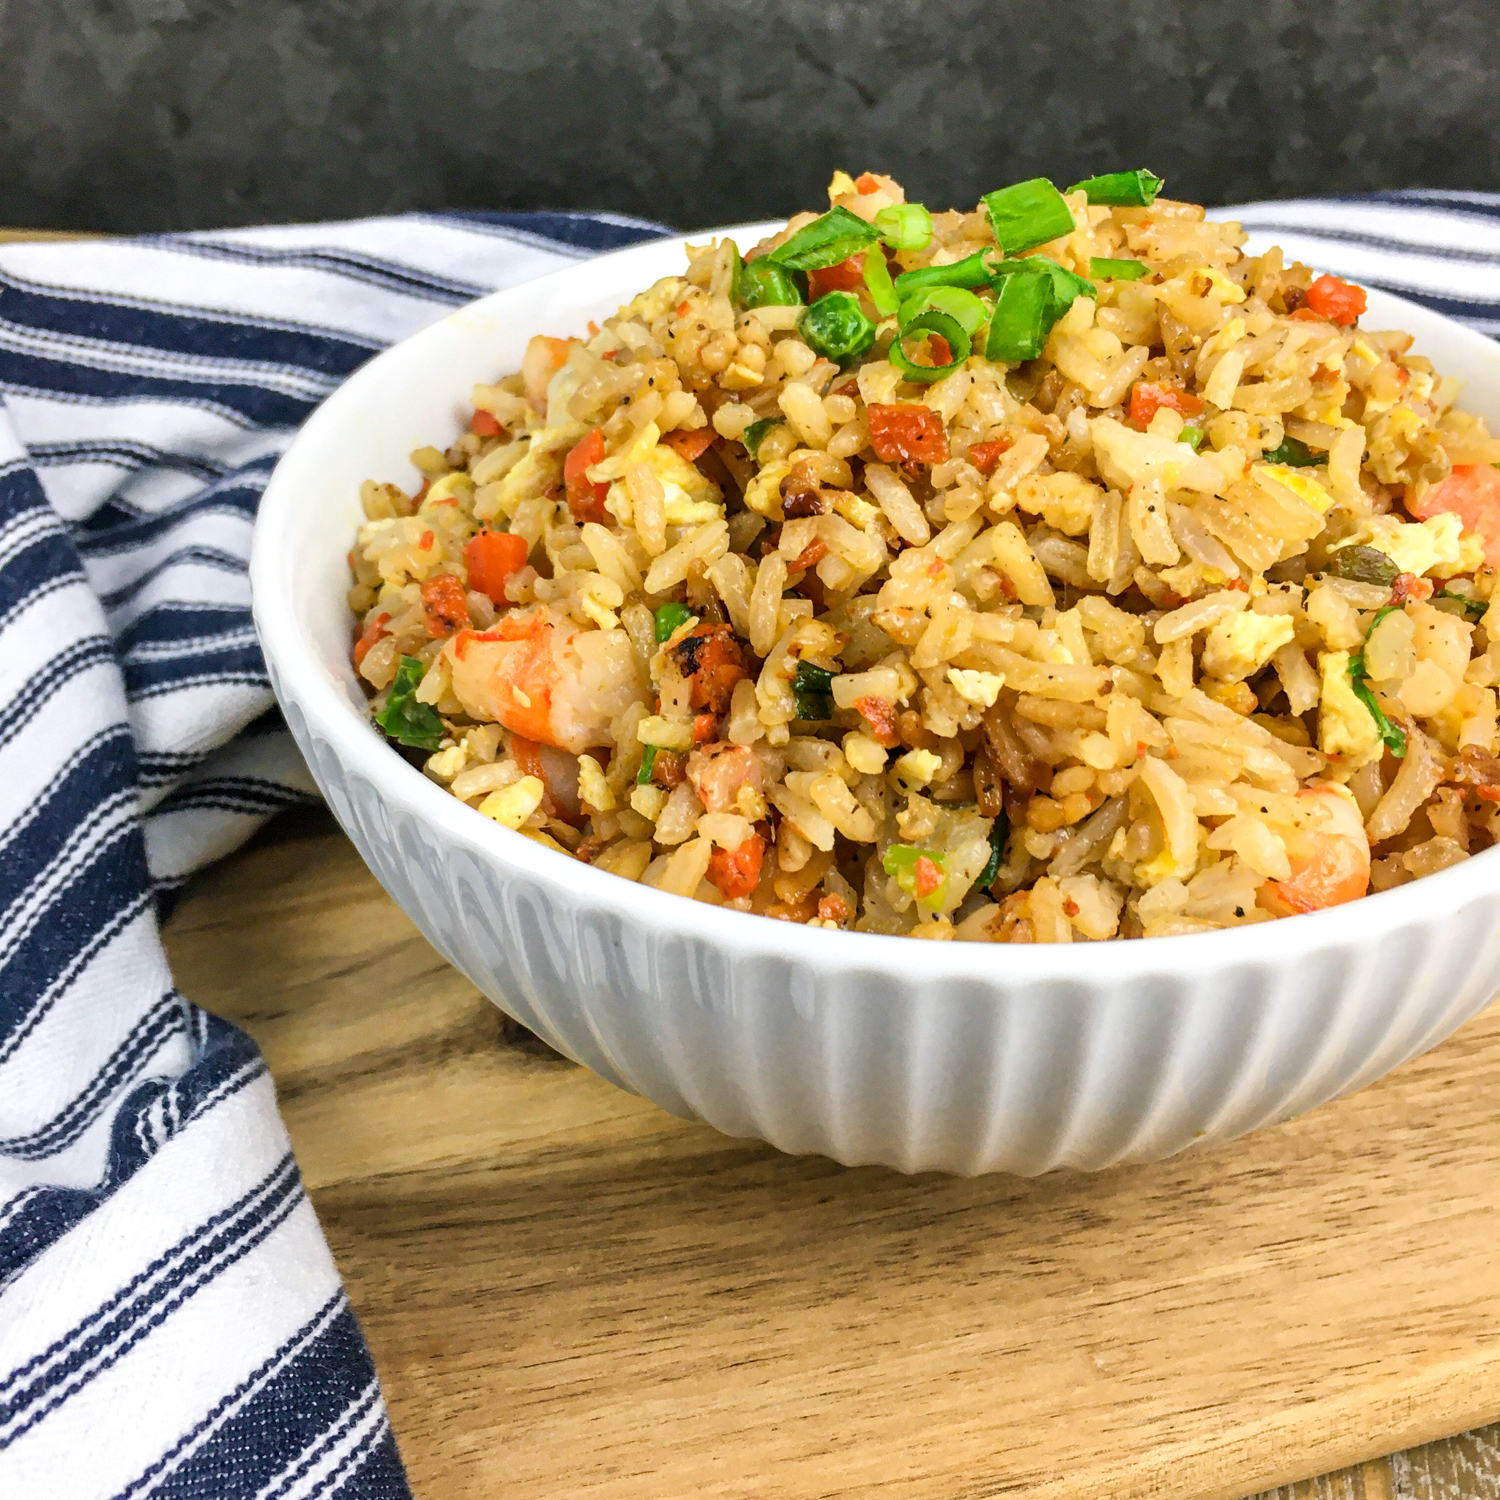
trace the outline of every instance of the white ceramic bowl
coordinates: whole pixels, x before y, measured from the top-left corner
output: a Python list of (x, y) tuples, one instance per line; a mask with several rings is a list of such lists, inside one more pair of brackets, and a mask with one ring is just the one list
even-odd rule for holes
[[(437, 949), (499, 1006), (570, 1057), (681, 1116), (697, 1116), (730, 1135), (762, 1138), (787, 1151), (914, 1170), (1026, 1173), (1154, 1159), (1286, 1119), (1367, 1083), (1446, 1036), (1500, 990), (1500, 849), (1408, 886), (1326, 912), (1218, 934), (1060, 946), (945, 944), (807, 929), (665, 895), (550, 852), (474, 813), (401, 759), (370, 726), (349, 661), (346, 554), (361, 516), (357, 491), (365, 477), (415, 484), (408, 452), (460, 430), (472, 384), (517, 367), (531, 333), (579, 334), (659, 276), (682, 268), (682, 240), (633, 247), (479, 300), (368, 363), (314, 413), (275, 472), (260, 508), (251, 566), (255, 619), (279, 702), (331, 808), (381, 882)], [(1371, 292), (1368, 324), (1407, 328), (1440, 368), (1469, 381), (1467, 404), (1500, 428), (1500, 348), (1412, 304)], [(744, 246), (765, 229), (730, 230)]]

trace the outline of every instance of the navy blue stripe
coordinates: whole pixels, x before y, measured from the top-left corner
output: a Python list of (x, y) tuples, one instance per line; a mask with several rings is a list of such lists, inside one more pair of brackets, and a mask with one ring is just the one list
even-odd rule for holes
[(108, 609), (113, 609), (133, 598), (162, 576), (176, 569), (194, 566), (208, 567), (230, 575), (244, 575), (248, 569), (247, 561), (217, 548), (190, 544), (176, 549), (125, 585), (100, 596), (101, 603)]
[(161, 695), (188, 687), (248, 685), (269, 689), (269, 679), (259, 644), (244, 644), (210, 652), (198, 660), (137, 661), (129, 658), (122, 663), (127, 696), (133, 701)]
[(645, 221), (611, 222), (594, 218), (585, 213), (476, 211), (455, 210), (436, 217), (456, 220), (466, 225), (487, 226), (516, 230), (528, 237), (538, 237), (594, 253), (606, 252), (670, 235), (673, 231), (663, 226)]
[(242, 631), (250, 625), (251, 613), (247, 607), (197, 603), (184, 600), (161, 603), (146, 611), (117, 635), (117, 646), (122, 654), (145, 645), (187, 642), (220, 634), (230, 630)]
[(83, 294), (26, 282), (0, 272), (0, 321), (19, 327), (182, 355), (224, 357), (302, 368), (325, 374), (347, 376), (381, 346), (372, 341), (237, 316), (225, 312), (191, 311), (130, 299), (117, 299), (94, 292)]
[(185, 499), (166, 510), (148, 515), (124, 511), (112, 501), (103, 503), (86, 521), (74, 529), (74, 540), (83, 555), (95, 557), (141, 550), (150, 542), (178, 531), (187, 520), (207, 514), (222, 513), (253, 519), (265, 484), (266, 473), (250, 472)]
[(192, 403), (242, 420), (255, 427), (287, 427), (299, 424), (321, 400), (321, 395), (303, 398), (267, 389), (254, 383), (249, 375), (244, 382), (229, 382), (206, 376), (201, 380), (188, 379), (179, 372), (170, 376), (102, 369), (82, 361), (71, 362), (0, 348), (0, 388), (40, 396), (70, 396), (108, 402), (146, 398), (156, 401)]
[(1486, 266), (1500, 264), (1500, 253), (1468, 249), (1460, 246), (1435, 245), (1428, 242), (1376, 234), (1356, 229), (1346, 229), (1304, 222), (1247, 217), (1243, 222), (1248, 227), (1260, 233), (1304, 235), (1327, 242), (1365, 247), (1401, 255)]
[(116, 437), (30, 445), (28, 452), (33, 465), (39, 467), (58, 467), (85, 463), (106, 464), (132, 472), (144, 469), (161, 469), (183, 473), (210, 484), (228, 472), (230, 466), (222, 461), (193, 454), (174, 453), (146, 443)]
[(0, 750), (20, 734), (57, 693), (77, 676), (102, 664), (115, 662), (112, 643), (106, 635), (84, 636), (43, 664), (0, 711)]

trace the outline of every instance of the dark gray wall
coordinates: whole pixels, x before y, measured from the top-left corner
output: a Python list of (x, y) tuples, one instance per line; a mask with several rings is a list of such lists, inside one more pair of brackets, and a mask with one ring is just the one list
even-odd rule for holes
[(889, 169), (929, 203), (967, 203), (1003, 181), (1042, 172), (1064, 181), (1107, 167), (1145, 165), (1168, 177), (1170, 193), (1211, 201), (1397, 186), (1500, 188), (1500, 91), (1496, 87), (1497, 0), (1032, 0), (635, 0), (15, 0), (0, 0), (0, 223), (117, 230), (193, 227), (419, 208), (609, 207), (692, 227), (815, 203), (833, 165)]

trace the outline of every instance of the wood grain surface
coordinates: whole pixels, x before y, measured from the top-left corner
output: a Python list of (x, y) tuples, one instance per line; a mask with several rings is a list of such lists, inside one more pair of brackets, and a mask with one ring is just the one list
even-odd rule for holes
[(1362, 1467), (1277, 1493), (1335, 1500), (1500, 1499), (1496, 1433), (1479, 1433), (1374, 1464), (1378, 1455), (1453, 1433), (1500, 1415), (1500, 1006), (1374, 1088), (1272, 1131), (1154, 1166), (1034, 1179), (917, 1177), (786, 1156), (676, 1119), (550, 1053), (491, 1007), (421, 939), (323, 814), (301, 813), (198, 879), (167, 929), (172, 960), (183, 991), (250, 1030), (267, 1053), (304, 1174), (381, 1370), (396, 1430), (420, 1500), (706, 1497), (1233, 1497), (1351, 1464)]

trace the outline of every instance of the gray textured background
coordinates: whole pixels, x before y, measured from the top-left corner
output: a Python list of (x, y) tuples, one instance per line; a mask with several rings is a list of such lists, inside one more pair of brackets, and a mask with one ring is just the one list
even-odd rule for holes
[(1497, 0), (1046, 0), (634, 0), (0, 0), (0, 224), (119, 230), (195, 227), (421, 208), (610, 207), (689, 227), (787, 210), (816, 199), (833, 166), (888, 169), (928, 203), (971, 203), (989, 187), (1040, 171), (1063, 181), (1108, 167), (1146, 165), (1167, 177), (1172, 194), (1209, 200), (1403, 186), (1500, 188), (1500, 91), (1496, 87)]

